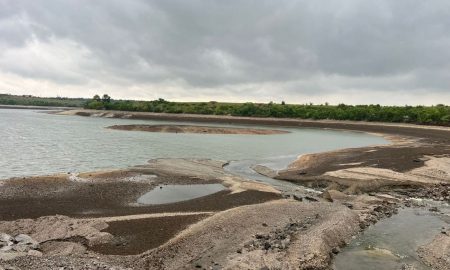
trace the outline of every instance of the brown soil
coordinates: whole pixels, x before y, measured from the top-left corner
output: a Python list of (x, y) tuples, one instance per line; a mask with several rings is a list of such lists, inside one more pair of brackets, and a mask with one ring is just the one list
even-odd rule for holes
[(109, 222), (109, 227), (104, 231), (114, 235), (114, 239), (112, 242), (95, 246), (91, 248), (92, 250), (103, 254), (126, 255), (140, 254), (146, 251), (157, 247), (164, 243), (173, 237), (179, 232), (185, 229), (191, 224), (195, 223), (207, 216), (205, 215), (184, 215), (182, 216), (175, 216), (129, 220)]
[(283, 134), (290, 133), (289, 131), (268, 129), (236, 128), (215, 127), (203, 126), (177, 125), (114, 125), (114, 126), (107, 127), (111, 129), (133, 131), (159, 132), (170, 133), (190, 133), (213, 134), (232, 134), (255, 135), (264, 135)]
[[(43, 216), (60, 214), (75, 217), (94, 217), (153, 213), (190, 211), (219, 211), (242, 205), (259, 203), (279, 198), (277, 194), (252, 190), (245, 191), (238, 193), (230, 193), (230, 191), (223, 191), (218, 193), (184, 202), (147, 206), (133, 206), (127, 202), (136, 202), (138, 197), (152, 189), (152, 185), (147, 185), (135, 183), (78, 183), (66, 182), (61, 185), (42, 185), (29, 180), (27, 185), (14, 185), (13, 181), (4, 185), (0, 191), (0, 220), (13, 220), (21, 218), (35, 218)], [(54, 190), (61, 190), (57, 193), (41, 195), (38, 190), (48, 188), (50, 193)]]

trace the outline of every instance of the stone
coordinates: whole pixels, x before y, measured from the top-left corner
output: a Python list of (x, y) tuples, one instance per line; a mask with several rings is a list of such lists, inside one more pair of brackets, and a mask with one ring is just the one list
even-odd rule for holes
[(0, 248), (0, 252), (7, 252), (12, 250), (13, 246), (11, 245), (6, 245), (8, 246), (4, 246)]
[(42, 252), (35, 250), (29, 250), (27, 253), (28, 256), (41, 257), (43, 256)]
[(341, 253), (340, 252), (340, 248), (339, 247), (335, 247), (332, 249), (332, 253), (335, 254)]
[(15, 239), (16, 242), (29, 243), (35, 241), (29, 236), (24, 234), (20, 234), (16, 236)]
[(105, 232), (100, 232), (95, 235), (87, 237), (88, 243), (89, 246), (93, 246), (95, 245), (108, 243), (112, 241), (114, 237), (113, 236), (112, 234)]
[(309, 196), (305, 196), (305, 199), (312, 202), (317, 202), (318, 200), (314, 198)]
[(12, 260), (19, 257), (26, 256), (26, 253), (22, 252), (0, 252), (0, 261), (7, 261)]
[(29, 236), (24, 234), (20, 234), (15, 237), (15, 242), (17, 242), (16, 246), (26, 246), (30, 249), (35, 249), (39, 248), (39, 243)]
[(13, 241), (13, 237), (12, 237), (9, 235), (5, 233), (0, 233), (0, 242), (11, 242)]

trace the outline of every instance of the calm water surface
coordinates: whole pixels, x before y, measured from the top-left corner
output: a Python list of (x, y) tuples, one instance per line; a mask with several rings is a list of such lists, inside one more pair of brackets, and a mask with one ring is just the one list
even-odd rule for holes
[[(435, 235), (440, 233), (441, 228), (449, 225), (439, 216), (423, 208), (410, 208), (400, 210), (398, 214), (388, 219), (384, 219), (370, 227), (359, 236), (335, 258), (333, 270), (355, 270), (402, 269), (402, 265), (410, 265), (419, 270), (430, 270), (419, 258), (416, 251), (418, 247), (431, 241)], [(450, 214), (450, 207), (447, 205), (440, 205), (439, 207), (446, 215)]]
[(253, 135), (175, 134), (125, 131), (106, 129), (107, 126), (118, 124), (159, 124), (163, 123), (186, 124), (173, 122), (130, 120), (87, 117), (54, 115), (30, 110), (0, 109), (0, 179), (21, 176), (39, 175), (63, 172), (79, 172), (113, 168), (120, 168), (142, 164), (153, 158), (208, 158), (220, 160), (233, 160), (235, 170), (248, 173), (248, 165), (263, 164), (273, 168), (283, 168), (300, 154), (344, 148), (388, 143), (383, 138), (363, 133), (314, 129), (304, 129), (282, 128), (293, 132), (288, 134), (259, 136)]
[(226, 189), (222, 184), (194, 184), (192, 185), (165, 185), (159, 186), (138, 198), (137, 202), (140, 204), (148, 204), (152, 205), (159, 204), (166, 204), (181, 201), (189, 200), (197, 198), (216, 193)]

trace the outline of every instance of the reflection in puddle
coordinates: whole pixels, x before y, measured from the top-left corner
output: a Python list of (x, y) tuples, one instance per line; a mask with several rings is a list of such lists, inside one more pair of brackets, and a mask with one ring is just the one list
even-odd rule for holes
[(172, 203), (176, 202), (189, 200), (201, 197), (215, 193), (226, 189), (223, 185), (219, 184), (197, 184), (193, 185), (169, 185), (159, 186), (147, 193), (143, 195), (136, 201), (140, 204), (163, 204)]
[(400, 210), (398, 214), (390, 218), (382, 220), (376, 224), (370, 227), (362, 234), (358, 237), (335, 258), (333, 269), (337, 270), (384, 269), (401, 269), (402, 265), (410, 265), (419, 270), (430, 269), (422, 263), (418, 257), (416, 251), (418, 247), (432, 240), (435, 235), (439, 233), (441, 227), (446, 226), (446, 222), (442, 220), (439, 216), (433, 214), (426, 209), (406, 209)]

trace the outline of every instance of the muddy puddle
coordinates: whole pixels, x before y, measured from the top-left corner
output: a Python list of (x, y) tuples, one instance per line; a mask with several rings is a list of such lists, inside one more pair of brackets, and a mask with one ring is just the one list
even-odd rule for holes
[(138, 198), (138, 203), (147, 205), (164, 204), (172, 203), (189, 200), (205, 196), (219, 192), (226, 189), (223, 185), (219, 184), (197, 184), (193, 185), (163, 185), (159, 186)]
[(429, 212), (430, 206), (425, 207), (400, 209), (398, 214), (390, 218), (382, 220), (369, 228), (353, 240), (348, 247), (344, 248), (340, 254), (335, 258), (333, 268), (335, 270), (357, 270), (364, 269), (368, 270), (383, 269), (408, 269), (425, 270), (432, 269), (421, 262), (416, 252), (418, 247), (431, 241), (440, 232), (443, 227), (448, 228), (448, 216), (450, 213), (450, 208), (447, 206), (438, 207), (444, 213)]

